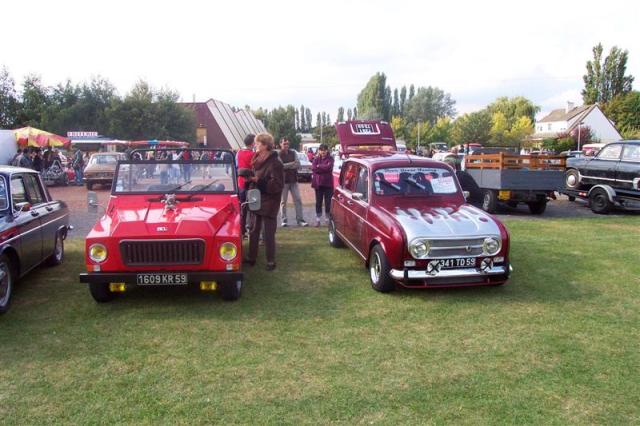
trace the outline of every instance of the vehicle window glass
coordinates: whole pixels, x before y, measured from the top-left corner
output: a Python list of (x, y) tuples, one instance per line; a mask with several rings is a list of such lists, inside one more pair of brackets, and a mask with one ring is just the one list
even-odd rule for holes
[(625, 146), (623, 153), (622, 160), (627, 161), (629, 161), (640, 162), (640, 144), (629, 144)]
[(368, 171), (366, 167), (360, 166), (358, 176), (356, 187), (356, 192), (361, 193), (364, 201), (368, 201)]
[(437, 195), (454, 194), (458, 192), (455, 177), (453, 173), (447, 169), (427, 167), (399, 167), (395, 168), (387, 168), (376, 170), (373, 177), (373, 184), (375, 195), (403, 195), (407, 194), (426, 195)]
[(0, 210), (4, 210), (8, 208), (8, 201), (6, 187), (4, 178), (0, 177)]
[(107, 165), (108, 164), (114, 165), (117, 163), (118, 157), (115, 155), (96, 155), (91, 158), (90, 163), (91, 164)]
[(38, 179), (35, 175), (30, 174), (23, 177), (26, 188), (28, 198), (30, 203), (34, 205), (40, 204), (45, 202), (46, 198), (44, 195)]
[(621, 144), (615, 144), (613, 145), (609, 145), (605, 147), (601, 151), (598, 156), (599, 159), (612, 160), (618, 160), (620, 157), (622, 146)]
[(27, 202), (27, 199), (25, 187), (22, 177), (16, 176), (11, 178), (11, 191), (12, 199), (14, 206), (18, 203)]
[(354, 193), (357, 179), (358, 167), (356, 163), (351, 162), (346, 164), (342, 177), (342, 184), (343, 188)]

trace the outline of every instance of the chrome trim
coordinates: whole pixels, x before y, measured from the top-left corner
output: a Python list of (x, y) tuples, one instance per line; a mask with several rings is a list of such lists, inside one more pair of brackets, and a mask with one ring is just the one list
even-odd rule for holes
[[(407, 270), (407, 276), (409, 280), (425, 280), (437, 278), (447, 278), (470, 277), (479, 277), (491, 275), (499, 275), (507, 273), (507, 268), (504, 266), (493, 266), (492, 268), (483, 273), (479, 268), (456, 269), (451, 269), (441, 270), (436, 273), (429, 273), (425, 270)], [(391, 269), (390, 274), (393, 279), (400, 280), (404, 280), (404, 270)]]
[[(1, 241), (3, 245), (13, 241), (22, 237), (30, 233), (34, 232), (40, 228), (42, 228), (54, 222), (56, 222), (67, 217), (70, 214), (66, 214), (50, 221), (33, 228), (24, 232), (22, 232), (17, 235), (16, 235), (9, 239)], [(19, 226), (23, 226), (21, 225), (16, 225)]]

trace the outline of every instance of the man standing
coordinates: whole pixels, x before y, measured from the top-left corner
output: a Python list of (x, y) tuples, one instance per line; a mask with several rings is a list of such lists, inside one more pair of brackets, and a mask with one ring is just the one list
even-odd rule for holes
[(289, 192), (291, 192), (296, 212), (296, 219), (298, 226), (309, 226), (303, 217), (302, 203), (297, 180), (297, 172), (300, 166), (299, 160), (295, 151), (289, 149), (289, 141), (285, 138), (281, 138), (281, 148), (279, 153), (279, 157), (284, 166), (284, 187), (282, 193), (281, 207), (282, 225), (284, 227), (288, 226), (288, 221), (286, 208), (287, 206)]
[(76, 146), (72, 161), (72, 167), (75, 173), (75, 184), (81, 186), (82, 186), (82, 182), (84, 165), (84, 159), (82, 151)]

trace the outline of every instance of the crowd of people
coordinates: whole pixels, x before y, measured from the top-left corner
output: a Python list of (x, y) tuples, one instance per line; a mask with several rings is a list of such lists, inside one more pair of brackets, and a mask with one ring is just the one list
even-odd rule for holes
[(20, 148), (9, 162), (9, 165), (32, 169), (44, 174), (48, 173), (53, 174), (62, 173), (66, 173), (70, 180), (82, 186), (82, 173), (86, 160), (86, 155), (80, 150), (76, 148), (73, 153), (70, 160), (57, 149), (51, 147), (44, 149), (37, 147), (27, 147), (25, 148)]

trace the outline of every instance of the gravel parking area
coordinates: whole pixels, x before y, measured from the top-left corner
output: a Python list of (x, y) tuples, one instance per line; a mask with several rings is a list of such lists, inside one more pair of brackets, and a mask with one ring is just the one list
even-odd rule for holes
[[(75, 238), (79, 237), (84, 238), (104, 210), (99, 209), (99, 213), (88, 212), (87, 205), (87, 189), (83, 186), (69, 186), (67, 187), (50, 187), (49, 191), (54, 198), (62, 200), (68, 204), (71, 211), (71, 223), (74, 227), (71, 237)], [(556, 200), (549, 202), (545, 214), (538, 216), (530, 214), (526, 205), (521, 205), (515, 209), (504, 206), (497, 215), (500, 219), (535, 220), (543, 220), (551, 218), (581, 218), (598, 217), (588, 207), (584, 201), (569, 202), (566, 196), (561, 196)], [(309, 183), (300, 183), (301, 194), (304, 206), (304, 216), (307, 222), (311, 225), (315, 216), (314, 204), (315, 200), (314, 192)], [(96, 187), (96, 191), (100, 205), (106, 207), (110, 194), (110, 189), (105, 187)], [(289, 217), (289, 224), (295, 224), (295, 214), (291, 199), (290, 198)], [(617, 216), (636, 213), (615, 212), (609, 216)]]

